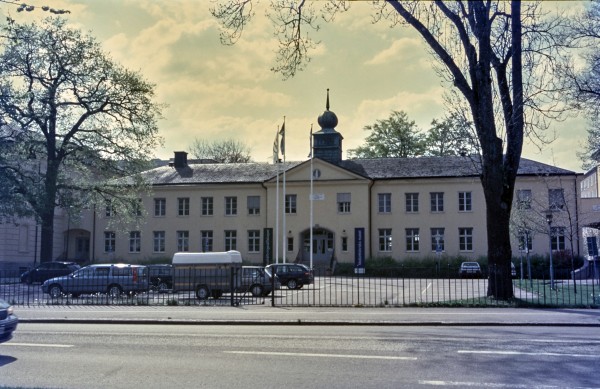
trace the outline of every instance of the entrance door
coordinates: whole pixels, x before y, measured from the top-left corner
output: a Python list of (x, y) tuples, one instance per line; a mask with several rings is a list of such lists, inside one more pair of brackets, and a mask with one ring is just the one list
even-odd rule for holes
[[(333, 254), (334, 246), (334, 242), (333, 233), (324, 229), (315, 229), (313, 232), (313, 262), (329, 262)], [(305, 231), (303, 235), (303, 262), (310, 261), (310, 231)]]

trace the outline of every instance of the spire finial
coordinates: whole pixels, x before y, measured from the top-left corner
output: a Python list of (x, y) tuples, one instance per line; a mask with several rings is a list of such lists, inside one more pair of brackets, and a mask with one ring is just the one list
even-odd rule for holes
[(327, 96), (326, 105), (326, 109), (328, 112), (330, 107), (329, 98), (329, 88), (327, 88)]

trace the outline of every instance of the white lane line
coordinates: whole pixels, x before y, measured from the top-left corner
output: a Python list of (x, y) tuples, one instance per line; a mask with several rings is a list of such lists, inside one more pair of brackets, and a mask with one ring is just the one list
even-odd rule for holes
[(580, 354), (557, 353), (543, 352), (531, 352), (509, 351), (483, 350), (458, 350), (457, 353), (468, 354), (481, 354), (504, 355), (518, 355), (541, 356), (546, 356), (569, 357), (592, 358), (596, 359), (600, 357), (600, 355)]
[(255, 355), (285, 356), (306, 357), (340, 358), (361, 359), (369, 359), (392, 360), (418, 360), (414, 357), (383, 356), (363, 355), (337, 354), (304, 353), (278, 352), (270, 352), (248, 351), (224, 351), (224, 353), (232, 354)]
[(74, 347), (73, 345), (55, 344), (44, 344), (26, 343), (22, 343), (8, 342), (3, 344), (3, 348), (5, 346), (11, 346), (32, 347), (40, 347), (59, 348), (69, 348)]
[(422, 290), (421, 294), (425, 294), (426, 293), (428, 289), (430, 289), (432, 285), (432, 283), (430, 282), (425, 289)]
[(533, 385), (529, 384), (525, 385), (521, 384), (488, 383), (482, 382), (463, 382), (449, 381), (427, 380), (423, 380), (419, 381), (420, 386), (421, 385), (457, 387), (498, 388), (521, 389), (595, 389), (588, 387), (573, 387), (549, 385)]

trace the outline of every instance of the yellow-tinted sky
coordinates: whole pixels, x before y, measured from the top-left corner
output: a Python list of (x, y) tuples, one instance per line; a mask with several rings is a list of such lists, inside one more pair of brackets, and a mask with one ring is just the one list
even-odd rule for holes
[[(91, 33), (116, 62), (130, 69), (139, 71), (145, 78), (156, 85), (157, 101), (168, 105), (159, 125), (164, 147), (156, 151), (156, 158), (172, 158), (173, 151), (188, 150), (193, 139), (238, 139), (249, 145), (254, 161), (264, 162), (272, 160), (272, 146), (277, 128), (286, 116), (286, 159), (305, 160), (309, 152), (309, 132), (312, 123), (318, 131), (317, 117), (325, 110), (326, 88), (330, 89), (331, 110), (337, 114), (339, 121), (337, 129), (344, 137), (344, 152), (363, 143), (366, 133), (363, 127), (389, 117), (393, 110), (404, 111), (425, 132), (433, 119), (444, 117), (443, 95), (444, 89), (432, 69), (432, 60), (420, 38), (410, 28), (390, 27), (386, 21), (373, 25), (370, 2), (354, 2), (350, 11), (338, 16), (333, 23), (320, 22), (321, 30), (312, 37), (321, 42), (306, 69), (285, 82), (280, 75), (269, 71), (275, 64), (276, 41), (271, 23), (264, 17), (265, 0), (256, 9), (256, 16), (235, 46), (220, 45), (218, 24), (209, 13), (210, 0), (43, 0), (32, 0), (27, 3), (39, 6), (47, 4), (72, 11), (66, 17), (75, 26)], [(525, 144), (524, 157), (580, 172), (582, 163), (574, 156), (587, 136), (585, 120), (575, 118), (552, 126), (546, 136), (557, 139), (541, 151), (529, 141)], [(10, 6), (3, 8), (19, 21), (47, 16), (43, 11), (18, 15)]]

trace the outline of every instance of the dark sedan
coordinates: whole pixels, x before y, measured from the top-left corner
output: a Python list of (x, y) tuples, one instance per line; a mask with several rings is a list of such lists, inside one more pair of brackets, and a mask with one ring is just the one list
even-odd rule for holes
[(51, 278), (67, 275), (81, 268), (79, 265), (73, 262), (45, 262), (25, 272), (21, 276), (21, 282), (28, 284), (36, 282), (42, 283)]
[(275, 273), (282, 285), (286, 285), (290, 289), (300, 289), (305, 285), (312, 284), (314, 280), (313, 272), (306, 266), (302, 264), (290, 263), (286, 264), (273, 264), (269, 265), (265, 268), (270, 273)]
[(17, 327), (18, 322), (18, 318), (14, 315), (12, 306), (5, 301), (0, 299), (0, 343), (8, 341), (12, 338), (13, 334)]

